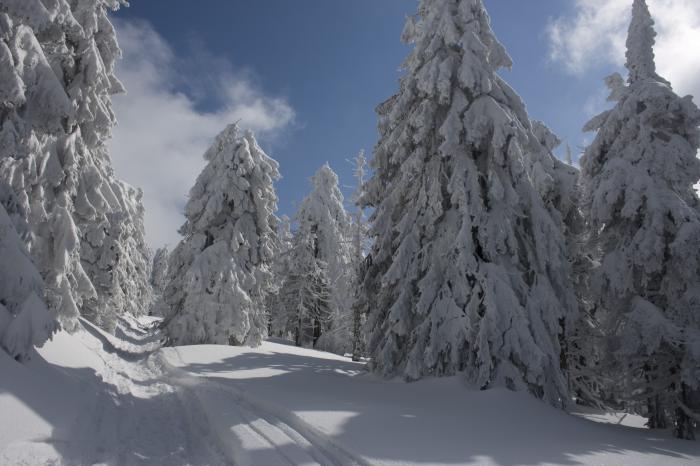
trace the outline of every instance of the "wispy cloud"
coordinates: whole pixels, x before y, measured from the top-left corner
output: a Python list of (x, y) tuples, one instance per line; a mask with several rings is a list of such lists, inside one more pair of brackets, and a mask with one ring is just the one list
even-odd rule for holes
[(128, 94), (114, 97), (114, 105), (119, 123), (111, 143), (112, 158), (118, 175), (130, 183), (143, 189), (146, 212), (147, 239), (153, 247), (167, 243), (173, 245), (180, 239), (177, 230), (183, 222), (182, 210), (189, 190), (204, 164), (202, 155), (217, 133), (229, 123), (240, 121), (241, 126), (252, 129), (264, 140), (275, 140), (294, 120), (295, 112), (285, 99), (268, 95), (254, 83), (250, 72), (236, 71), (228, 61), (202, 53), (192, 54), (190, 58), (178, 57), (166, 41), (146, 22), (116, 21), (117, 34), (125, 56), (118, 66), (118, 76), (125, 85)]
[[(551, 47), (550, 54), (552, 60), (563, 65), (567, 71), (576, 74), (584, 73), (595, 67), (607, 64), (620, 67), (624, 64), (626, 34), (630, 19), (632, 0), (573, 0), (574, 6), (571, 16), (558, 18), (550, 22), (548, 32)], [(700, 100), (700, 53), (696, 52), (700, 44), (700, 0), (647, 0), (655, 22), (658, 35), (655, 49), (659, 73), (671, 81), (675, 89), (682, 94), (691, 94)]]

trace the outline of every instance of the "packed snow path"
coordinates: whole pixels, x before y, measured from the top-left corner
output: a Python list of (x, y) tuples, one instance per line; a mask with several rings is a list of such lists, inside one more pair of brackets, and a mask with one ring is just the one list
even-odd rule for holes
[[(327, 465), (364, 464), (360, 460), (340, 450), (324, 437), (304, 428), (296, 429), (264, 410), (252, 405), (233, 388), (195, 377), (171, 365), (165, 355), (172, 351), (171, 356), (178, 357), (178, 349), (159, 349), (156, 337), (134, 328), (119, 327), (117, 333), (122, 339), (114, 338), (83, 321), (86, 332), (71, 336), (61, 333), (55, 343), (66, 351), (53, 355), (60, 359), (93, 355), (98, 361), (72, 360), (67, 363), (85, 364), (98, 369), (90, 379), (87, 374), (54, 368), (55, 379), (47, 381), (56, 391), (49, 390), (46, 394), (56, 393), (55, 403), (63, 402), (63, 397), (78, 395), (79, 408), (70, 422), (64, 422), (47, 437), (29, 438), (13, 442), (0, 442), (0, 465), (38, 464), (173, 465)], [(32, 363), (30, 367), (49, 373), (50, 365)], [(2, 429), (14, 428), (3, 415)], [(75, 347), (77, 342), (83, 345), (83, 349)]]
[(83, 322), (84, 330), (72, 335), (61, 333), (24, 367), (1, 355), (0, 364), (0, 465), (262, 465), (467, 465), (624, 464), (647, 465), (700, 465), (700, 443), (675, 441), (667, 434), (591, 421), (559, 412), (525, 395), (496, 390), (481, 392), (470, 390), (457, 378), (424, 381), (412, 384), (381, 380), (365, 373), (362, 365), (335, 355), (297, 348), (280, 342), (266, 342), (258, 349), (215, 346), (159, 348), (158, 337), (133, 324), (120, 326), (115, 338)]

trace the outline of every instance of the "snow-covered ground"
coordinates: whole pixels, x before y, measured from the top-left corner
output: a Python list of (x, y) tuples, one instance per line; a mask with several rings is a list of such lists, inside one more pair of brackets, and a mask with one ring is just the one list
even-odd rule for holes
[(363, 372), (363, 365), (335, 355), (297, 348), (281, 342), (267, 342), (257, 349), (220, 346), (198, 346), (158, 349), (157, 338), (135, 324), (123, 322), (114, 338), (83, 322), (84, 330), (72, 335), (60, 333), (26, 365), (19, 365), (0, 352), (0, 465), (225, 465), (335, 465), (358, 464), (399, 465), (459, 464), (498, 465), (592, 464), (603, 465), (700, 465), (700, 443), (672, 440), (669, 435), (628, 426), (640, 424), (637, 418), (586, 413), (599, 422), (559, 412), (525, 395), (500, 390), (472, 391), (457, 378), (430, 380), (409, 384), (378, 379)]

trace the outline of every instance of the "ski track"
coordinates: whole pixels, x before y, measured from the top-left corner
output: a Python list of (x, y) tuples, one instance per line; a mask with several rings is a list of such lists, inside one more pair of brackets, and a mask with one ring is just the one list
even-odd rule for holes
[[(159, 355), (161, 363), (167, 367), (167, 373), (178, 379), (177, 386), (191, 386), (194, 393), (201, 396), (210, 411), (218, 411), (210, 417), (217, 417), (222, 430), (230, 429), (237, 441), (239, 448), (233, 452), (235, 463), (242, 465), (309, 465), (338, 466), (369, 465), (366, 461), (343, 448), (325, 435), (287, 410), (260, 400), (231, 384), (226, 384), (212, 381), (204, 377), (198, 377), (169, 364), (161, 351)], [(168, 348), (180, 362), (183, 362), (177, 348)], [(225, 413), (221, 408), (226, 407)]]
[(92, 400), (75, 419), (74, 428), (62, 458), (55, 463), (59, 465), (99, 465), (132, 466), (150, 465), (177, 466), (259, 465), (272, 466), (303, 465), (339, 466), (364, 465), (368, 463), (348, 452), (317, 430), (286, 410), (262, 402), (231, 385), (219, 383), (189, 373), (170, 364), (165, 355), (166, 351), (180, 359), (178, 348), (159, 348), (154, 338), (146, 333), (139, 334), (133, 329), (122, 329), (129, 339), (118, 339), (104, 334), (86, 322), (82, 322), (87, 331), (97, 337), (102, 346), (93, 348), (105, 364), (100, 373), (101, 383), (90, 384), (86, 389), (94, 392), (85, 400)]

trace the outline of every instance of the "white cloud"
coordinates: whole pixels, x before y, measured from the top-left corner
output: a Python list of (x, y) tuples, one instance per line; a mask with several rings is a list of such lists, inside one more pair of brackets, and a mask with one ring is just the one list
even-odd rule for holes
[[(173, 247), (180, 238), (177, 230), (185, 220), (182, 214), (187, 194), (204, 165), (202, 155), (213, 139), (227, 124), (240, 120), (241, 126), (252, 129), (264, 140), (272, 140), (292, 123), (296, 114), (285, 99), (267, 96), (255, 85), (249, 73), (233, 71), (231, 65), (224, 60), (200, 53), (184, 59), (177, 57), (163, 38), (146, 22), (116, 21), (117, 34), (125, 56), (118, 66), (117, 74), (127, 89), (127, 95), (114, 97), (114, 106), (119, 123), (111, 143), (112, 158), (118, 176), (143, 189), (146, 212), (147, 241), (154, 247), (167, 243)], [(218, 108), (212, 111), (201, 111), (197, 106), (204, 97), (217, 102)]]
[[(632, 0), (574, 0), (573, 16), (556, 19), (550, 23), (548, 33), (551, 46), (550, 56), (556, 62), (562, 63), (569, 72), (580, 74), (602, 64), (622, 66), (625, 60), (625, 48), (626, 34), (630, 19)], [(682, 94), (691, 94), (700, 100), (700, 19), (700, 0), (648, 0), (649, 7), (655, 20), (658, 35), (655, 49), (659, 74), (670, 80), (676, 90)]]

